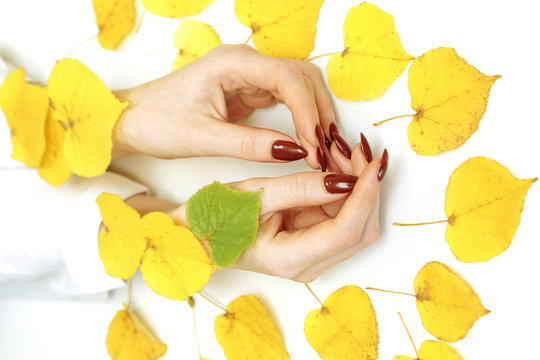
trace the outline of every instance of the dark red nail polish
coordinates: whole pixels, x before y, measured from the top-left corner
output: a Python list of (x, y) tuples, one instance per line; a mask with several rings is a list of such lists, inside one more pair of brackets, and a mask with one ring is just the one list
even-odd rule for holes
[(325, 172), (327, 168), (327, 163), (326, 154), (323, 152), (322, 152), (320, 148), (318, 148), (317, 155), (317, 159), (320, 165), (320, 168), (322, 172)]
[(324, 133), (321, 126), (320, 125), (316, 125), (315, 130), (315, 132), (319, 147), (319, 149), (321, 152), (321, 156), (322, 156), (325, 144), (324, 135)]
[(338, 134), (340, 133), (334, 133), (334, 139), (337, 147), (342, 154), (349, 159), (351, 159), (351, 150), (349, 146), (345, 140)]
[(335, 141), (334, 137), (334, 133), (338, 133), (339, 134), (337, 127), (334, 122), (332, 122), (329, 127), (329, 131), (330, 139), (333, 141)]
[(325, 140), (325, 144), (328, 149), (330, 149), (332, 143), (332, 139), (331, 141), (326, 135), (324, 136)]
[(307, 156), (308, 152), (302, 147), (293, 142), (288, 141), (278, 140), (272, 145), (272, 149), (271, 151), (272, 155), (275, 159), (282, 160), (292, 161), (301, 159)]
[(328, 174), (324, 179), (325, 188), (328, 192), (333, 194), (338, 193), (344, 193), (352, 191), (358, 178), (358, 177), (352, 175), (340, 174)]
[(362, 132), (361, 135), (361, 150), (364, 157), (369, 164), (372, 160), (372, 154), (370, 146), (366, 138)]
[(383, 178), (386, 172), (386, 171), (388, 164), (388, 154), (387, 149), (385, 149), (381, 158), (379, 165), (377, 177), (379, 181), (382, 181)]

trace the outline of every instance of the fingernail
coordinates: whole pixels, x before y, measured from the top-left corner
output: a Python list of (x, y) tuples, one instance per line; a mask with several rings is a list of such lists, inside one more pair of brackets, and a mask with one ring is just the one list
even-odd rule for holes
[(370, 146), (366, 138), (362, 132), (361, 135), (361, 150), (364, 157), (369, 164), (372, 160), (372, 154)]
[(332, 139), (331, 141), (325, 134), (324, 138), (325, 140), (325, 144), (328, 149), (330, 149), (332, 143)]
[(379, 165), (377, 177), (379, 181), (383, 181), (382, 180), (386, 172), (387, 167), (388, 163), (388, 154), (387, 149), (385, 149), (381, 158)]
[(351, 159), (351, 150), (349, 146), (345, 140), (337, 133), (338, 132), (334, 133), (334, 139), (337, 147), (342, 154), (349, 159)]
[[(315, 132), (319, 147), (319, 151), (325, 150), (324, 149), (325, 143), (324, 136), (325, 138), (324, 133), (321, 126), (320, 125), (316, 125), (315, 130)], [(325, 152), (321, 152), (321, 157), (322, 155)]]
[(328, 174), (324, 179), (325, 188), (328, 192), (333, 194), (338, 193), (344, 193), (352, 191), (358, 178), (358, 177), (352, 175), (340, 174)]
[(329, 132), (331, 141), (334, 141), (334, 133), (338, 133), (339, 134), (337, 127), (334, 122), (332, 122), (329, 127)]
[(327, 162), (326, 155), (323, 151), (322, 153), (320, 148), (318, 148), (317, 155), (317, 159), (320, 165), (321, 171), (321, 172), (325, 172), (327, 168)]
[(293, 142), (288, 141), (278, 140), (272, 145), (272, 149), (271, 151), (273, 158), (280, 160), (285, 160), (290, 161), (302, 159), (308, 155), (308, 152), (304, 148)]

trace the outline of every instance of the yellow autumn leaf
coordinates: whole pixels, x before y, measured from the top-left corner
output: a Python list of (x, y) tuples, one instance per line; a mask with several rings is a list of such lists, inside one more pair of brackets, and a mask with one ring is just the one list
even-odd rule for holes
[(500, 76), (486, 76), (455, 53), (453, 48), (438, 48), (429, 51), (422, 56), (415, 59), (409, 71), (408, 82), (409, 91), (411, 95), (411, 106), (416, 113), (408, 128), (407, 134), (411, 148), (419, 155), (434, 155), (459, 147), (475, 132), (481, 119), (485, 112), (491, 87)]
[(345, 49), (341, 52), (330, 55), (327, 66), (328, 83), (334, 95), (341, 99), (354, 101), (359, 100), (374, 99), (380, 97), (402, 72), (413, 58), (405, 52), (395, 28), (393, 17), (376, 6), (368, 3), (363, 3), (350, 9), (346, 16), (343, 30)]
[(92, 177), (102, 174), (110, 164), (112, 147), (112, 131), (122, 111), (128, 106), (128, 102), (120, 102), (97, 76), (83, 64), (73, 59), (63, 59), (56, 63), (49, 78), (49, 95), (54, 107), (54, 117), (61, 122), (67, 130), (64, 143), (64, 154), (69, 165), (74, 173), (81, 176)]
[(143, 6), (152, 14), (164, 17), (172, 17), (174, 18), (195, 15), (199, 13), (210, 4), (214, 0), (142, 0)]
[(183, 66), (201, 57), (213, 48), (221, 44), (219, 36), (211, 26), (196, 20), (188, 20), (179, 25), (174, 35), (174, 47), (178, 50), (178, 54), (173, 61), (172, 72)]
[(166, 353), (167, 349), (167, 345), (163, 344), (129, 309), (125, 304), (125, 309), (118, 311), (110, 324), (106, 340), (107, 351), (113, 360), (151, 360), (158, 359)]
[(228, 360), (268, 360), (291, 359), (285, 348), (281, 337), (275, 325), (270, 318), (267, 311), (264, 306), (256, 296), (252, 295), (243, 295), (230, 302), (226, 309), (226, 313), (218, 316), (215, 321), (214, 328), (216, 339), (224, 350), (225, 356)]
[(20, 68), (11, 72), (5, 79), (0, 88), (0, 107), (4, 114), (11, 133), (11, 139), (13, 148), (12, 157), (17, 160), (21, 161), (31, 168), (38, 168), (46, 145), (45, 134), (45, 125), (49, 104), (47, 88), (27, 83), (25, 79), (25, 70)]
[(63, 151), (63, 147), (66, 131), (61, 125), (53, 116), (53, 111), (49, 108), (45, 127), (46, 147), (38, 170), (39, 176), (52, 186), (59, 186), (65, 183), (70, 177), (72, 173), (71, 169), (64, 156)]
[(418, 351), (418, 355), (417, 359), (407, 356), (395, 356), (393, 360), (462, 360), (462, 358), (447, 344), (443, 342), (427, 340), (423, 342)]
[(201, 290), (208, 282), (215, 268), (207, 253), (197, 238), (185, 227), (175, 225), (170, 217), (163, 213), (155, 212), (145, 215), (142, 219), (143, 236), (148, 240), (148, 247), (142, 258), (141, 272), (145, 281), (156, 293), (169, 299), (184, 300)]
[(351, 285), (340, 288), (329, 296), (323, 303), (323, 307), (312, 311), (307, 315), (304, 325), (304, 331), (306, 338), (322, 359), (327, 360), (373, 360), (378, 358), (378, 352), (379, 336), (376, 315), (368, 295), (358, 286)]
[(132, 32), (136, 22), (136, 9), (135, 0), (92, 0), (96, 20), (96, 24), (99, 30), (98, 39), (101, 46), (105, 49), (115, 49), (119, 46), (126, 36)]
[(99, 254), (107, 273), (112, 276), (123, 279), (128, 279), (134, 274), (138, 267), (142, 256), (147, 246), (147, 243), (143, 236), (140, 217), (138, 213), (128, 205), (117, 195), (106, 193), (101, 193), (96, 200), (99, 207), (105, 229), (99, 234), (98, 239)]
[(292, 0), (272, 2), (264, 0), (235, 0), (235, 12), (240, 23), (252, 29), (252, 36), (254, 45), (261, 53), (277, 57), (284, 57), (300, 59), (304, 59), (310, 54), (314, 47), (317, 20), (323, 0)]
[(445, 210), (448, 221), (445, 237), (450, 248), (458, 260), (465, 262), (473, 262), (486, 261), (500, 254), (508, 248), (511, 243), (521, 219), (521, 215), (526, 195), (530, 187), (537, 179), (518, 179), (505, 167), (494, 160), (484, 157), (473, 157), (461, 164), (450, 177), (446, 191)]
[(416, 295), (416, 305), (424, 327), (430, 334), (442, 341), (453, 342), (464, 338), (472, 326), (480, 317), (489, 313), (483, 306), (480, 299), (468, 283), (442, 263), (438, 262), (430, 262), (419, 271), (414, 281), (414, 287)]

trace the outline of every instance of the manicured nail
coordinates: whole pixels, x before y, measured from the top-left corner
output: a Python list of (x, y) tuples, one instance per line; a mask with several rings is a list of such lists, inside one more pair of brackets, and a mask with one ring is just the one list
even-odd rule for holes
[(349, 159), (351, 159), (351, 150), (349, 146), (345, 140), (338, 134), (340, 133), (335, 132), (334, 135), (334, 139), (337, 147), (342, 154)]
[(330, 149), (332, 143), (332, 139), (331, 141), (325, 134), (324, 138), (325, 140), (325, 144), (328, 149)]
[(382, 180), (386, 172), (387, 167), (388, 163), (388, 154), (387, 149), (385, 149), (381, 158), (379, 165), (377, 177), (379, 181), (383, 181)]
[(324, 179), (325, 188), (328, 192), (333, 194), (338, 193), (344, 193), (352, 191), (358, 178), (358, 177), (352, 175), (340, 174), (328, 174)]
[(278, 140), (272, 145), (272, 149), (271, 151), (272, 155), (275, 159), (282, 160), (292, 161), (301, 159), (307, 156), (308, 152), (302, 147), (293, 142), (288, 141)]
[(338, 133), (339, 134), (337, 127), (334, 122), (332, 122), (329, 127), (329, 132), (330, 138), (333, 142), (335, 140), (334, 137), (334, 133)]
[(361, 150), (364, 157), (369, 164), (372, 160), (372, 154), (370, 146), (366, 138), (362, 132), (361, 135)]
[(318, 148), (317, 155), (317, 159), (320, 165), (320, 168), (322, 172), (325, 172), (327, 168), (327, 162), (326, 155), (323, 151), (322, 153), (320, 148)]
[(325, 142), (324, 137), (324, 133), (321, 126), (320, 125), (316, 125), (315, 130), (315, 132), (319, 147), (319, 151), (321, 151), (321, 158), (324, 151)]

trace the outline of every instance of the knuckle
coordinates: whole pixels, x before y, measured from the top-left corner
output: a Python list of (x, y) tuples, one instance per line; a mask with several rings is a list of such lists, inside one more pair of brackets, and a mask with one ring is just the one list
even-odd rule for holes
[(257, 142), (255, 137), (246, 134), (240, 139), (239, 146), (240, 153), (242, 157), (247, 158), (252, 158), (255, 156), (257, 147)]

